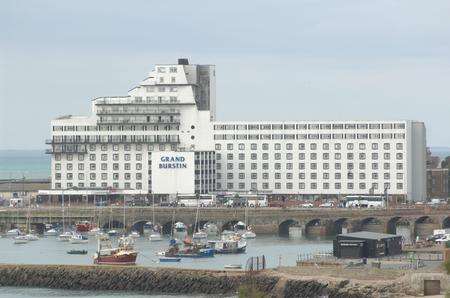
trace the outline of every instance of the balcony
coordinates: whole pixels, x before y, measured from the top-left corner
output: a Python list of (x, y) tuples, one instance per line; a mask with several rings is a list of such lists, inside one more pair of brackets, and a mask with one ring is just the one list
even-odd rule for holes
[(183, 102), (183, 103), (178, 100), (154, 100), (138, 99), (127, 97), (123, 97), (125, 98), (104, 98), (96, 99), (95, 101), (95, 105), (99, 106), (110, 105), (195, 105), (195, 102), (189, 103)]
[(47, 149), (45, 150), (45, 154), (66, 153), (86, 153), (87, 151), (86, 147), (74, 147), (76, 148), (70, 147), (57, 147), (59, 148), (55, 148)]
[(97, 115), (180, 115), (180, 111), (178, 110), (172, 109), (168, 110), (140, 109), (113, 110), (105, 109), (100, 109), (98, 110), (97, 111)]
[(153, 120), (147, 121), (147, 119), (98, 119), (98, 124), (114, 125), (115, 124), (121, 125), (126, 124), (138, 124), (142, 125), (149, 124), (180, 124), (180, 120), (178, 119), (173, 119), (172, 121), (168, 120)]

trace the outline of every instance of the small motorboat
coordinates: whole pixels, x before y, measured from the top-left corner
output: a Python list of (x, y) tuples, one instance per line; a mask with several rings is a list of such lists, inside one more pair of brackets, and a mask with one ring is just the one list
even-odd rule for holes
[(181, 251), (177, 254), (174, 256), (177, 257), (198, 258), (203, 258), (214, 257), (214, 249), (201, 249), (198, 251), (192, 251), (194, 252), (186, 251)]
[(159, 260), (159, 262), (180, 262), (181, 260), (181, 258), (179, 257), (160, 257)]
[(256, 234), (252, 231), (250, 230), (248, 230), (242, 234), (241, 237), (247, 239), (252, 239), (256, 238)]
[(44, 232), (44, 236), (57, 236), (58, 233), (56, 229), (50, 228), (52, 229), (47, 230)]
[(234, 270), (238, 269), (242, 269), (242, 265), (240, 264), (228, 264), (230, 265), (225, 265), (224, 268), (227, 269), (234, 269)]
[(14, 244), (24, 244), (28, 243), (28, 240), (26, 236), (22, 235), (23, 236), (18, 236), (14, 237)]
[(19, 236), (21, 233), (21, 231), (19, 229), (15, 228), (16, 229), (12, 229), (8, 231), (7, 231), (6, 235), (11, 237), (15, 236)]
[(74, 254), (81, 255), (85, 255), (89, 252), (86, 250), (73, 250), (75, 249), (67, 251), (67, 254)]
[(28, 234), (24, 236), (26, 237), (28, 241), (35, 241), (39, 240), (39, 237), (37, 235), (33, 234)]
[(83, 235), (78, 234), (74, 234), (69, 240), (70, 243), (73, 244), (84, 244), (88, 243), (88, 237)]
[(133, 238), (139, 238), (140, 236), (139, 232), (135, 231), (132, 231), (129, 236)]
[(59, 235), (58, 238), (59, 241), (63, 242), (67, 242), (72, 238), (73, 234), (72, 232), (64, 232), (64, 233)]
[(153, 242), (154, 241), (162, 241), (163, 239), (162, 235), (158, 232), (152, 232), (152, 234), (150, 234), (149, 239), (149, 240)]
[(118, 231), (113, 229), (114, 230), (110, 230), (106, 233), (110, 236), (118, 236), (119, 234), (119, 232)]

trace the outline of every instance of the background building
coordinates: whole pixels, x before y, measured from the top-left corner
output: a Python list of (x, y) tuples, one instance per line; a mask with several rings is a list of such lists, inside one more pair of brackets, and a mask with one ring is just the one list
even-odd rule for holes
[(210, 65), (192, 65), (185, 59), (179, 59), (178, 64), (159, 65), (137, 86), (130, 90), (126, 96), (99, 97), (92, 101), (92, 115), (87, 117), (63, 116), (52, 121), (52, 139), (47, 142), (52, 146), (48, 151), (52, 156), (52, 189), (48, 194), (59, 194), (66, 191), (88, 195), (92, 191), (100, 189), (122, 194), (160, 194), (207, 193), (215, 191), (264, 192), (276, 195), (335, 196), (384, 193), (385, 188), (390, 195), (413, 200), (423, 200), (426, 196), (426, 174), (425, 128), (423, 122), (411, 121), (307, 121), (285, 122), (217, 122), (215, 115), (215, 67)]

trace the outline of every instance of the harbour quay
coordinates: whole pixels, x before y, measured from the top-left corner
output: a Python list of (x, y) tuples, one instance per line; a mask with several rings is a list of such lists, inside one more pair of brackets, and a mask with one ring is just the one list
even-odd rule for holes
[(365, 208), (356, 209), (346, 208), (285, 208), (265, 207), (243, 208), (209, 207), (196, 208), (186, 207), (146, 207), (110, 206), (106, 207), (90, 206), (64, 206), (64, 213), (60, 207), (16, 208), (0, 208), (0, 229), (4, 231), (21, 225), (25, 226), (28, 219), (32, 229), (39, 233), (44, 233), (45, 224), (52, 223), (62, 223), (63, 218), (68, 226), (73, 225), (81, 221), (90, 221), (97, 224), (101, 230), (111, 228), (142, 232), (145, 223), (153, 218), (161, 225), (163, 234), (170, 234), (175, 221), (182, 222), (193, 232), (197, 218), (199, 226), (203, 226), (207, 223), (214, 223), (220, 231), (231, 229), (239, 221), (243, 221), (246, 217), (248, 223), (256, 233), (261, 234), (288, 236), (327, 236), (350, 232), (366, 231), (393, 234), (401, 234), (404, 238), (413, 239), (417, 237), (424, 239), (433, 234), (433, 230), (449, 228), (450, 222), (450, 207), (444, 205), (438, 208), (430, 208), (426, 206), (410, 208), (371, 209)]

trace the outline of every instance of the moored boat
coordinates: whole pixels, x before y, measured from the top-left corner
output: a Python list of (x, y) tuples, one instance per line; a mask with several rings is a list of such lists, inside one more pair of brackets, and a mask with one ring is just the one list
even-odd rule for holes
[(26, 237), (28, 241), (35, 241), (39, 240), (39, 237), (37, 235), (33, 234), (28, 234), (24, 236)]
[(179, 257), (160, 257), (159, 260), (159, 262), (180, 262), (181, 260), (181, 258)]
[(162, 241), (163, 239), (162, 235), (158, 232), (152, 232), (149, 237), (149, 240), (153, 242), (154, 241)]
[(251, 230), (248, 230), (242, 234), (242, 238), (248, 239), (252, 239), (256, 238), (256, 234)]
[(219, 230), (216, 224), (208, 222), (204, 224), (203, 229), (207, 234), (209, 236), (217, 236), (219, 234)]
[(74, 234), (69, 240), (70, 243), (73, 244), (84, 244), (88, 243), (88, 237), (80, 234)]
[(102, 241), (99, 238), (98, 243), (98, 248), (96, 253), (94, 256), (94, 264), (107, 265), (135, 265), (138, 253), (138, 252), (134, 250), (134, 240), (130, 237), (120, 237), (118, 247), (113, 248), (110, 240)]
[(81, 255), (85, 255), (89, 252), (86, 250), (71, 250), (67, 251), (67, 254), (76, 254)]
[(227, 269), (242, 269), (242, 265), (240, 264), (228, 264), (230, 265), (225, 265), (224, 268)]
[(129, 236), (133, 238), (139, 238), (140, 236), (139, 232), (135, 231), (132, 231)]
[(44, 232), (44, 236), (55, 236), (59, 233), (58, 232), (56, 229), (50, 228), (52, 229), (49, 229)]
[(113, 229), (114, 230), (110, 230), (106, 233), (110, 236), (118, 236), (119, 234), (119, 232), (118, 231)]
[(14, 237), (14, 244), (24, 244), (28, 243), (28, 240), (26, 236), (22, 235), (20, 236), (18, 236)]
[(187, 234), (187, 228), (185, 224), (181, 222), (177, 222), (174, 224), (173, 233), (173, 237), (180, 240), (186, 239), (185, 238)]
[(58, 240), (63, 242), (67, 242), (72, 238), (73, 234), (72, 232), (63, 232), (65, 233), (61, 234), (58, 236)]
[(245, 253), (246, 249), (247, 243), (244, 239), (238, 236), (231, 236), (229, 237), (222, 237), (222, 240), (208, 241), (208, 246), (212, 249), (213, 249), (215, 253), (220, 254), (232, 254)]
[(21, 232), (19, 229), (15, 228), (16, 229), (12, 229), (8, 231), (7, 231), (6, 235), (10, 237), (18, 236), (22, 233)]

